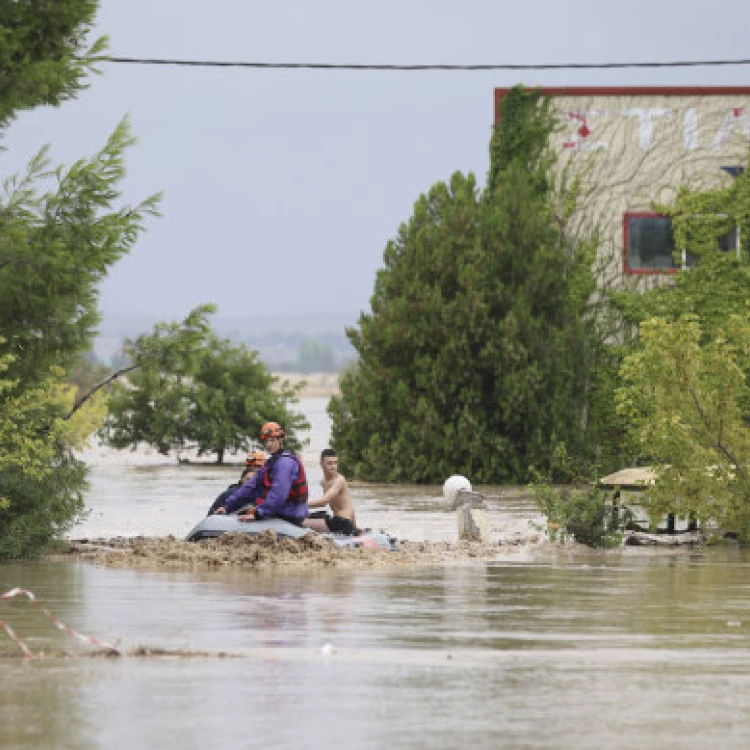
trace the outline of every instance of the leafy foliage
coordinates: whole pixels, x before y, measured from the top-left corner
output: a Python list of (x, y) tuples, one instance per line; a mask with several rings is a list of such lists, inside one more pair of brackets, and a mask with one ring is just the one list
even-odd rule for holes
[(591, 269), (595, 243), (574, 242), (565, 231), (575, 203), (576, 186), (555, 186), (552, 174), (553, 157), (548, 145), (554, 122), (547, 103), (536, 93), (517, 88), (504, 100), (500, 123), (492, 138), (489, 185), (480, 193), (473, 175), (454, 174), (449, 183), (438, 183), (416, 201), (414, 213), (384, 250), (384, 268), (377, 273), (370, 314), (361, 315), (358, 328), (347, 331), (360, 361), (341, 378), (341, 396), (332, 399), (328, 408), (333, 420), (333, 441), (343, 463), (365, 480), (435, 482), (458, 471), (478, 482), (526, 481), (532, 467), (548, 468), (559, 445), (578, 455), (592, 457), (598, 428), (589, 405), (592, 373), (596, 373), (602, 348), (588, 302), (596, 284)]
[(5, 507), (0, 507), (0, 559), (31, 557), (65, 534), (80, 517), (84, 509), (83, 491), (86, 484), (86, 469), (84, 464), (74, 459), (70, 453), (61, 453), (42, 475), (27, 475), (17, 470), (0, 474), (0, 495), (5, 501)]
[(95, 0), (7, 0), (0, 5), (0, 129), (6, 127), (18, 111), (42, 105), (57, 105), (73, 96), (84, 87), (84, 75), (91, 70), (104, 49), (105, 39), (98, 40), (87, 49), (86, 38), (91, 30), (99, 3)]
[[(0, 472), (0, 558), (33, 555), (66, 531), (82, 512), (86, 470), (71, 452), (101, 416), (102, 399), (94, 399), (69, 419), (74, 391), (65, 383), (65, 372), (90, 346), (98, 319), (96, 286), (113, 264), (131, 248), (146, 216), (155, 212), (155, 197), (133, 207), (116, 207), (120, 197), (117, 185), (124, 173), (123, 153), (132, 140), (123, 121), (98, 153), (67, 168), (50, 168), (45, 148), (32, 160), (25, 173), (5, 180), (0, 198)], [(94, 0), (18, 0), (0, 5), (0, 134), (19, 110), (45, 104), (55, 105), (74, 96), (84, 85), (83, 75), (91, 69), (103, 47), (101, 39), (86, 50), (85, 41), (98, 5)]]
[[(54, 371), (48, 379), (32, 388), (24, 388), (17, 382), (4, 377), (0, 380), (0, 509), (0, 558), (31, 555), (68, 529), (83, 511), (84, 466), (71, 457), (70, 448), (79, 447), (92, 430), (92, 425), (102, 418), (103, 405), (95, 400), (72, 420), (65, 419), (65, 414), (73, 400), (74, 390), (60, 382), (60, 371)], [(5, 371), (12, 356), (5, 354), (0, 361), (0, 372)]]
[(652, 317), (640, 326), (640, 347), (625, 359), (621, 372), (623, 384), (618, 393), (618, 408), (631, 425), (631, 438), (636, 441), (642, 455), (652, 463), (657, 475), (657, 482), (646, 494), (646, 506), (653, 518), (669, 513), (696, 519), (700, 522), (713, 521), (747, 538), (750, 533), (750, 430), (747, 423), (748, 381), (743, 370), (750, 355), (750, 319), (746, 316), (731, 316), (723, 328), (706, 337), (696, 316), (686, 315), (674, 322)]
[[(744, 314), (746, 303), (750, 295), (750, 172), (746, 171), (726, 186), (708, 190), (681, 188), (674, 205), (654, 207), (660, 212), (672, 217), (676, 247), (687, 251), (694, 264), (689, 270), (677, 272), (673, 284), (656, 287), (640, 294), (630, 292), (612, 293), (612, 300), (626, 322), (636, 326), (648, 318), (659, 317), (673, 321), (685, 314), (694, 314), (700, 318), (704, 335), (709, 336), (733, 314)], [(739, 252), (722, 250), (721, 245), (729, 232), (737, 232), (740, 242)]]
[[(5, 200), (0, 203), (3, 218), (0, 234), (0, 322), (14, 360), (10, 367), (11, 375), (27, 379), (42, 378), (52, 364), (68, 367), (89, 347), (99, 318), (97, 310), (97, 286), (112, 265), (131, 249), (146, 216), (155, 212), (157, 198), (153, 197), (136, 206), (124, 206), (117, 210), (106, 211), (120, 196), (114, 185), (124, 176), (124, 150), (133, 142), (124, 121), (117, 127), (104, 148), (89, 160), (80, 160), (67, 170), (59, 169), (49, 172), (44, 150), (32, 161), (26, 175), (5, 181)], [(57, 189), (40, 194), (36, 186), (48, 178), (57, 182)]]
[[(643, 294), (623, 293), (611, 295), (615, 306), (638, 333), (621, 370), (622, 383), (617, 395), (617, 409), (626, 423), (633, 448), (640, 461), (653, 464), (659, 480), (646, 496), (654, 520), (667, 512), (703, 521), (712, 520), (745, 535), (750, 531), (749, 498), (747, 480), (747, 427), (750, 414), (750, 390), (747, 386), (750, 364), (747, 354), (748, 308), (750, 297), (750, 175), (747, 171), (724, 186), (708, 190), (681, 188), (673, 205), (655, 207), (672, 218), (676, 247), (686, 250), (693, 266), (676, 274), (674, 283), (649, 290)], [(738, 251), (728, 248), (726, 238), (737, 231), (740, 242)]]
[(612, 504), (601, 489), (595, 486), (557, 488), (545, 483), (537, 483), (531, 487), (537, 505), (547, 519), (546, 532), (551, 539), (563, 541), (569, 537), (582, 544), (596, 548), (617, 546), (621, 542), (624, 519), (619, 517)]
[(220, 464), (227, 451), (245, 450), (254, 445), (262, 423), (275, 420), (285, 427), (288, 447), (295, 449), (301, 447), (296, 432), (310, 427), (303, 417), (291, 408), (297, 401), (298, 388), (277, 381), (259, 360), (257, 353), (218, 337), (210, 328), (208, 316), (214, 309), (210, 306), (200, 306), (180, 324), (158, 324), (152, 333), (142, 335), (128, 347), (134, 363), (126, 384), (114, 386), (108, 400), (109, 414), (102, 432), (106, 442), (121, 449), (143, 443), (152, 445), (165, 454), (174, 449), (196, 446), (199, 454), (215, 453)]

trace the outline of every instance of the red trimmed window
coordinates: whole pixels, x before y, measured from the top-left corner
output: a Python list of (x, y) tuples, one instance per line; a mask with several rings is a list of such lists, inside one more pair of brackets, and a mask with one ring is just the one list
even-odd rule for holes
[(671, 218), (656, 213), (638, 212), (639, 213), (625, 213), (623, 223), (623, 269), (626, 274), (644, 274), (675, 273), (679, 267), (675, 260), (675, 244)]

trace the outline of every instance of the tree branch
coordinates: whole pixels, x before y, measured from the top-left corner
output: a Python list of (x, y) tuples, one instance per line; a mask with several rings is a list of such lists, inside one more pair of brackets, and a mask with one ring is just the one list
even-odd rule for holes
[(139, 363), (116, 371), (103, 380), (98, 383), (89, 391), (76, 401), (71, 409), (64, 419), (69, 420), (77, 410), (97, 392), (104, 387), (116, 379), (140, 367)]
[[(714, 447), (727, 457), (731, 461), (733, 468), (747, 481), (747, 475), (740, 463), (732, 453), (722, 442), (723, 420), (720, 421), (719, 432)], [(694, 405), (705, 427), (710, 430), (710, 426), (707, 418), (693, 389), (688, 389), (693, 400)]]

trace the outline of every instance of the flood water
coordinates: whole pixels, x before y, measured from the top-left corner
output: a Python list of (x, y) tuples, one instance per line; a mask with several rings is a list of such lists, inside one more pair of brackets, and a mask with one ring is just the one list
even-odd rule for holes
[[(32, 650), (55, 655), (29, 661), (12, 657), (18, 647), (0, 634), (0, 748), (338, 748), (706, 748), (743, 747), (750, 737), (750, 550), (735, 548), (698, 551), (662, 551), (634, 548), (603, 553), (570, 552), (545, 545), (520, 543), (498, 560), (432, 568), (294, 573), (249, 571), (155, 572), (109, 569), (78, 562), (13, 563), (0, 566), (0, 588), (28, 587), (62, 621), (83, 633), (114, 641), (127, 653), (141, 646), (173, 652), (163, 657), (88, 658), (91, 649), (56, 631), (36, 606), (19, 599), (0, 603), (0, 618), (11, 624)], [(93, 468), (90, 516), (71, 536), (184, 533), (238, 471), (224, 468), (110, 462), (103, 457)], [(362, 522), (410, 539), (454, 539), (455, 518), (439, 509), (439, 488), (356, 486), (353, 495)], [(489, 490), (492, 534), (503, 541), (533, 539), (538, 518), (529, 500), (515, 490)], [(314, 422), (312, 446), (306, 457), (314, 479), (312, 456), (328, 436), (321, 400), (302, 402)]]

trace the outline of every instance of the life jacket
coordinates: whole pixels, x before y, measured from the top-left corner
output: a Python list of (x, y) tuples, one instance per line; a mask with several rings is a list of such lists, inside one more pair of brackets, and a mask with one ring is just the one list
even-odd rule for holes
[(301, 504), (307, 502), (308, 498), (308, 487), (304, 465), (297, 455), (288, 449), (282, 449), (270, 457), (265, 463), (262, 468), (263, 474), (263, 488), (257, 499), (257, 504), (261, 506), (272, 486), (272, 473), (273, 467), (278, 458), (282, 456), (290, 457), (296, 461), (299, 471), (299, 477), (292, 484), (286, 501), (296, 504)]

